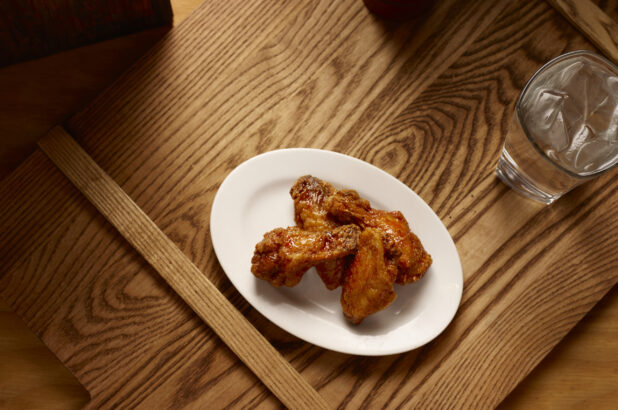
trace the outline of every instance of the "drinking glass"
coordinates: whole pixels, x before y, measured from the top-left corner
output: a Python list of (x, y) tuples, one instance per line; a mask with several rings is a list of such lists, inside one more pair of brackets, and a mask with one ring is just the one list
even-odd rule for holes
[(613, 169), (618, 162), (618, 67), (603, 57), (588, 51), (575, 51), (554, 58), (538, 70), (525, 85), (519, 97), (497, 166), (496, 174), (505, 184), (527, 197), (548, 205), (578, 185)]

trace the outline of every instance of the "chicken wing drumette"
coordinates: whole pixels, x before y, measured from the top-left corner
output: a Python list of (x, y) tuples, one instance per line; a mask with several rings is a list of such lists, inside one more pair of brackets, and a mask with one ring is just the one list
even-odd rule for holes
[(295, 221), (298, 226), (304, 229), (314, 231), (328, 230), (341, 225), (334, 220), (328, 217), (328, 212), (324, 206), (324, 202), (337, 191), (331, 184), (309, 175), (306, 175), (299, 178), (290, 190), (290, 195), (294, 201)]
[(254, 255), (251, 261), (252, 265), (251, 270), (256, 277), (266, 280), (274, 286), (294, 286), (298, 284), (307, 270), (317, 264), (342, 258), (356, 252), (360, 230), (356, 225), (343, 225), (328, 231), (321, 231), (317, 232), (307, 231), (297, 227), (277, 228), (265, 234), (263, 240), (256, 245)]
[[(289, 191), (294, 201), (295, 217), (295, 221), (298, 226), (306, 230), (313, 231), (318, 231), (331, 230), (340, 225), (340, 224), (328, 217), (328, 213), (324, 206), (324, 202), (337, 191), (331, 184), (316, 178), (308, 175), (299, 178)], [(346, 268), (349, 264), (351, 258), (345, 257), (326, 261), (316, 265), (317, 272), (328, 289), (333, 290), (342, 284)]]
[(360, 197), (356, 191), (350, 190), (340, 190), (329, 196), (323, 205), (332, 217), (341, 223), (351, 223), (359, 225), (362, 229), (373, 228), (381, 230), (386, 259), (387, 268), (392, 275), (396, 275), (396, 283), (401, 284), (411, 283), (421, 278), (429, 268), (432, 262), (431, 256), (426, 252), (417, 236), (411, 232), (405, 217), (398, 211), (389, 212), (372, 208), (367, 200)]

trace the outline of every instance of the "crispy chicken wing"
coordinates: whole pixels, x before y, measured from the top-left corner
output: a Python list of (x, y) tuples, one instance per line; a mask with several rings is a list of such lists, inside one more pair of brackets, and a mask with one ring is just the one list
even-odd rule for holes
[(359, 197), (358, 192), (351, 190), (342, 190), (336, 192), (328, 197), (324, 204), (325, 208), (338, 222), (347, 224), (351, 223), (359, 225), (362, 229), (375, 228), (381, 230), (386, 259), (387, 270), (392, 274), (396, 274), (396, 283), (401, 284), (411, 283), (421, 278), (428, 269), (432, 262), (431, 256), (425, 251), (419, 239), (410, 231), (409, 226), (404, 216), (398, 211), (389, 212), (372, 208), (367, 200)]
[[(324, 206), (324, 201), (337, 191), (332, 185), (317, 178), (308, 175), (299, 178), (289, 191), (294, 201), (295, 217), (295, 221), (298, 226), (309, 231), (315, 231), (330, 230), (340, 225), (335, 221), (328, 217), (328, 213)], [(316, 265), (316, 270), (327, 288), (333, 290), (342, 284), (346, 268), (350, 262), (350, 258), (339, 258), (341, 259), (330, 260)]]
[(314, 231), (327, 230), (341, 225), (328, 217), (328, 213), (324, 206), (324, 201), (337, 191), (331, 184), (309, 175), (306, 175), (299, 178), (289, 191), (294, 201), (295, 219), (297, 226), (307, 230)]
[(356, 225), (343, 225), (328, 231), (311, 232), (297, 227), (277, 228), (265, 234), (263, 240), (256, 245), (251, 268), (252, 273), (257, 277), (268, 281), (274, 286), (294, 286), (300, 282), (304, 273), (311, 267), (319, 263), (336, 260), (354, 253), (357, 248), (360, 230)]
[(350, 266), (342, 286), (341, 303), (345, 317), (354, 324), (359, 324), (364, 318), (389, 306), (396, 299), (396, 294), (393, 288), (395, 277), (387, 268), (381, 232), (377, 229), (367, 228), (361, 232), (359, 241), (358, 250), (354, 259)]
[(373, 209), (368, 201), (362, 198), (354, 190), (337, 190), (330, 184), (312, 176), (300, 177), (290, 191), (294, 204), (296, 227), (278, 228), (265, 234), (263, 240), (256, 245), (251, 270), (256, 277), (266, 280), (274, 286), (296, 286), (309, 268), (315, 266), (326, 287), (332, 290), (342, 285), (341, 303), (346, 319), (358, 325), (364, 318), (389, 306), (396, 299), (393, 283), (404, 284), (414, 282), (422, 277), (432, 263), (431, 256), (426, 252), (418, 238), (411, 231), (403, 214), (398, 211), (391, 212)]

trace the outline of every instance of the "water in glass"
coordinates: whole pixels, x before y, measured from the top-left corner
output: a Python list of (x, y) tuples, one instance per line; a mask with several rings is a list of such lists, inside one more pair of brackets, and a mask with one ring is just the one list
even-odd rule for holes
[(618, 161), (618, 70), (610, 63), (588, 52), (580, 52), (566, 55), (553, 60), (535, 74), (520, 96), (498, 165), (497, 174), (506, 183), (525, 195), (545, 203), (550, 203), (575, 186), (613, 167)]

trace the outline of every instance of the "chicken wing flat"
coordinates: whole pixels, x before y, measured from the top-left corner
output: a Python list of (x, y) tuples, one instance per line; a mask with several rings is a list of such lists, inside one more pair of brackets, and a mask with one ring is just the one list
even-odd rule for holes
[[(294, 201), (295, 219), (297, 226), (310, 231), (316, 231), (331, 230), (341, 224), (328, 217), (328, 213), (324, 206), (325, 200), (336, 192), (336, 189), (330, 184), (317, 178), (308, 175), (299, 178), (289, 191)], [(343, 282), (345, 271), (350, 262), (349, 258), (339, 258), (341, 259), (330, 260), (316, 265), (317, 272), (328, 290), (332, 290), (340, 286)]]
[(361, 232), (359, 241), (358, 250), (354, 259), (350, 266), (342, 286), (341, 303), (345, 317), (354, 324), (359, 324), (364, 318), (389, 306), (396, 299), (396, 294), (393, 288), (395, 277), (388, 270), (385, 261), (385, 254), (381, 232), (377, 229), (367, 228)]
[(308, 231), (297, 227), (277, 228), (265, 234), (263, 240), (256, 245), (254, 255), (251, 261), (252, 265), (251, 270), (256, 277), (266, 280), (273, 286), (294, 286), (298, 284), (307, 270), (317, 264), (342, 258), (357, 251), (360, 229), (354, 225), (343, 225), (328, 231)]
[(387, 270), (392, 274), (396, 274), (396, 283), (401, 284), (411, 283), (421, 278), (429, 268), (432, 262), (431, 256), (426, 252), (417, 236), (411, 232), (405, 217), (398, 211), (389, 212), (372, 208), (367, 200), (360, 197), (356, 191), (350, 190), (340, 190), (329, 196), (324, 205), (330, 215), (340, 223), (359, 225), (362, 229), (373, 228), (381, 230), (386, 259)]

